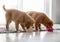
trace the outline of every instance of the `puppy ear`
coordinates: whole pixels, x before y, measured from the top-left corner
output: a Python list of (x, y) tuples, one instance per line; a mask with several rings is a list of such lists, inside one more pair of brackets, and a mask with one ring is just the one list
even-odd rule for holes
[(53, 27), (53, 22), (51, 21), (47, 23), (49, 24), (47, 25), (52, 25)]

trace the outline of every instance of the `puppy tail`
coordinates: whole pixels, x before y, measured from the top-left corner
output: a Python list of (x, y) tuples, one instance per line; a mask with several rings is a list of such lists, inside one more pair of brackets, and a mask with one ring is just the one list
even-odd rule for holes
[(6, 10), (5, 5), (3, 5), (3, 8), (5, 12)]

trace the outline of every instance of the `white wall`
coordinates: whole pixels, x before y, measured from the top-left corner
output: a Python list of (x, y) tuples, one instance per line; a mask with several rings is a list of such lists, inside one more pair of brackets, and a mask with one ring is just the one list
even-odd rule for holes
[[(17, 6), (17, 1), (15, 0), (0, 0), (0, 24), (6, 24), (5, 15), (5, 11), (3, 9), (3, 5), (5, 5), (7, 9), (10, 8), (15, 8), (16, 9), (17, 8), (16, 4)], [(14, 2), (14, 3), (13, 4), (13, 2)]]
[(44, 0), (44, 9), (47, 14), (48, 17), (52, 19), (52, 0)]
[(60, 23), (60, 0), (52, 0), (52, 18), (54, 21), (54, 23)]
[(23, 11), (40, 11), (38, 12), (43, 11), (44, 11), (44, 0), (23, 0)]
[(50, 5), (50, 0), (0, 0), (0, 24), (6, 24), (5, 15), (5, 13), (2, 7), (5, 3), (5, 5), (7, 9), (14, 8), (12, 9), (17, 9), (25, 11), (32, 11), (30, 10), (37, 11), (45, 11), (50, 18), (50, 14), (49, 16), (50, 12), (50, 7), (49, 3)]
[(5, 5), (6, 9), (12, 9), (10, 8), (15, 9), (23, 10), (22, 9), (22, 0), (0, 0), (0, 25), (5, 24), (6, 24), (5, 15), (5, 11), (3, 9), (3, 5)]
[(49, 0), (45, 0), (45, 10), (48, 16), (49, 16)]

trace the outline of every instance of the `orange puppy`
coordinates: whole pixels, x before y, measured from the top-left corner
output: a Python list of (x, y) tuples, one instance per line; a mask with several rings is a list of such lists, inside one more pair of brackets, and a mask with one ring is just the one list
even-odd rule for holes
[[(26, 32), (33, 24), (34, 23), (34, 19), (33, 19), (27, 14), (25, 12), (14, 9), (6, 9), (4, 5), (3, 4), (3, 8), (6, 13), (5, 16), (6, 14), (6, 27), (7, 31), (9, 28), (9, 23), (10, 25), (11, 21), (14, 21), (15, 22), (16, 32), (18, 32), (19, 25), (20, 23), (22, 27)], [(27, 24), (28, 24), (28, 25), (27, 26)], [(26, 28), (25, 29), (25, 27), (26, 27)], [(27, 30), (26, 30), (26, 29), (27, 29)]]
[(45, 27), (46, 26), (47, 29), (50, 29), (50, 27), (52, 32), (53, 30), (52, 25), (53, 27), (53, 22), (45, 13), (41, 12), (29, 11), (26, 13), (29, 14), (33, 19), (34, 17), (35, 23), (35, 28), (36, 30), (40, 30), (42, 28), (40, 27), (42, 23)]

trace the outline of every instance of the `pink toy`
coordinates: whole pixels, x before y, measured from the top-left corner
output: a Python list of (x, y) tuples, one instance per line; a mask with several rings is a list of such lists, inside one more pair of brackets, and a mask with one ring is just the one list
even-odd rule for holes
[(49, 32), (53, 32), (53, 28), (47, 28), (48, 33)]

